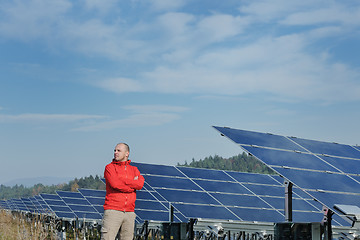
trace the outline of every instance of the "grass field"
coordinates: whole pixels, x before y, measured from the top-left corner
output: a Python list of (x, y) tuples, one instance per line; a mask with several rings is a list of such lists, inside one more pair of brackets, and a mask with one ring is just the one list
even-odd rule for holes
[(49, 240), (56, 239), (54, 232), (49, 229), (49, 225), (45, 225), (40, 219), (29, 218), (20, 214), (14, 214), (14, 215), (10, 212), (4, 210), (0, 210), (0, 239), (3, 240)]

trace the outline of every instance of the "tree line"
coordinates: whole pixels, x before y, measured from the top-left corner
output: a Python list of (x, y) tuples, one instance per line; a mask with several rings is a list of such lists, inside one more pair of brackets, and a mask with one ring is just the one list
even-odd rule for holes
[[(29, 197), (44, 193), (54, 194), (56, 190), (67, 191), (77, 191), (78, 188), (105, 190), (105, 185), (102, 181), (100, 176), (96, 175), (94, 178), (91, 174), (90, 176), (72, 180), (67, 183), (63, 184), (47, 186), (40, 183), (35, 185), (32, 187), (26, 187), (22, 185), (16, 185), (11, 187), (3, 185), (0, 185), (0, 199), (5, 200), (14, 198)], [(186, 160), (184, 164), (177, 163), (177, 166), (181, 166), (199, 168), (203, 168), (234, 171), (245, 172), (250, 172), (268, 174), (274, 174), (276, 173), (254, 157), (249, 155), (244, 152), (244, 153), (228, 158), (224, 158), (217, 155), (204, 158), (197, 161), (193, 158), (189, 164)]]
[(91, 175), (87, 177), (83, 177), (79, 179), (75, 178), (75, 179), (68, 182), (69, 183), (48, 186), (40, 183), (35, 185), (31, 187), (26, 187), (23, 185), (16, 185), (11, 187), (3, 185), (0, 185), (0, 199), (4, 200), (13, 199), (11, 198), (31, 197), (37, 195), (41, 193), (45, 193), (54, 194), (56, 190), (67, 191), (75, 191), (79, 188), (96, 189), (105, 190), (105, 185), (102, 181), (100, 176), (97, 175), (94, 177)]
[(224, 158), (217, 155), (204, 158), (197, 161), (193, 158), (191, 163), (187, 163), (187, 161), (183, 164), (178, 163), (177, 166), (182, 166), (198, 168), (206, 168), (211, 169), (226, 170), (244, 172), (248, 172), (268, 174), (275, 174), (275, 172), (254, 157), (243, 152), (242, 154), (228, 158)]

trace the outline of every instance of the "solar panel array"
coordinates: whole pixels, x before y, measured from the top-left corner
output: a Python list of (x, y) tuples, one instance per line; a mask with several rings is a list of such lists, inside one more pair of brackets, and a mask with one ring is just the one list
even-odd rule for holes
[[(135, 212), (137, 216), (136, 220), (139, 224), (146, 220), (162, 222), (168, 222), (172, 216), (174, 222), (188, 222), (190, 218), (202, 219), (231, 220), (257, 222), (281, 222), (285, 221), (284, 209), (285, 199), (284, 179), (277, 175), (273, 175), (216, 170), (137, 163), (133, 163), (145, 177), (145, 183), (142, 190), (137, 191), (137, 196)], [(78, 189), (78, 192), (57, 191), (56, 194), (41, 194), (32, 198), (13, 199), (0, 202), (2, 208), (27, 212), (44, 213), (64, 220), (83, 219), (90, 221), (100, 221), (102, 217), (105, 194), (105, 190)], [(323, 217), (322, 205), (298, 188), (293, 187), (293, 220), (297, 222), (320, 222)], [(333, 224), (339, 226), (349, 226), (348, 222), (335, 215)]]
[[(285, 201), (284, 179), (277, 175), (273, 175), (250, 173), (245, 173), (230, 171), (167, 166), (139, 163), (135, 163), (145, 178), (145, 184), (143, 189), (138, 192), (138, 200), (141, 204), (136, 203), (136, 211), (139, 217), (143, 220), (149, 219), (143, 212), (148, 212), (150, 216), (158, 215), (157, 220), (164, 221), (168, 221), (169, 217), (170, 205), (175, 208), (174, 217), (174, 221), (187, 221), (191, 218), (197, 218), (244, 221), (271, 222), (281, 222), (285, 221), (284, 209)], [(293, 190), (294, 194), (293, 203), (293, 220), (299, 222), (320, 222), (323, 217), (322, 205), (296, 187)], [(347, 226), (350, 224), (338, 216), (334, 216), (334, 225)], [(156, 207), (149, 208), (149, 202), (152, 202)]]
[[(80, 191), (88, 192), (92, 192), (96, 193), (98, 190), (79, 189), (79, 192), (57, 191), (57, 194), (41, 194), (33, 197), (27, 198), (14, 199), (6, 200), (0, 200), (0, 207), (7, 210), (23, 212), (28, 213), (40, 214), (52, 216), (61, 219), (65, 219), (69, 220), (76, 219), (97, 220), (101, 220), (103, 211), (102, 206), (99, 212), (96, 208), (99, 207), (95, 204), (91, 204), (86, 198), (87, 196), (82, 194)], [(104, 197), (99, 199), (104, 203)], [(100, 191), (104, 193), (103, 196), (105, 196), (105, 191)]]
[(307, 194), (332, 210), (336, 213), (335, 205), (348, 205), (360, 207), (360, 147), (342, 144), (325, 142), (292, 137), (234, 129), (223, 127), (213, 127), (237, 144), (247, 152), (254, 156), (307, 193)]

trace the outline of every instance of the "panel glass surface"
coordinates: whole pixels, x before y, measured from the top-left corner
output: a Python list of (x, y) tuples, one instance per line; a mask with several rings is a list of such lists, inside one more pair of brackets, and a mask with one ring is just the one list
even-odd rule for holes
[(93, 205), (94, 209), (97, 209), (95, 210), (101, 214), (105, 213), (104, 212), (103, 206), (101, 205)]
[(72, 212), (72, 210), (67, 206), (51, 206), (51, 209), (54, 211), (59, 212), (57, 211), (64, 212)]
[(54, 194), (40, 194), (40, 197), (43, 199), (50, 199), (57, 200), (61, 200), (61, 199), (58, 195)]
[(132, 162), (131, 164), (137, 167), (139, 170), (141, 174), (149, 174), (165, 176), (171, 176), (184, 177), (177, 169), (172, 166), (158, 165), (145, 164), (141, 163), (136, 163)]
[(244, 183), (243, 185), (250, 190), (250, 191), (259, 196), (277, 196), (282, 197), (285, 195), (285, 191), (284, 187), (280, 186), (269, 185), (265, 185), (249, 184), (251, 183), (247, 184)]
[(56, 200), (44, 199), (45, 202), (50, 206), (66, 206), (65, 202), (61, 200)]
[(324, 142), (312, 140), (303, 139), (299, 138), (291, 138), (294, 142), (298, 143), (306, 149), (313, 153), (320, 154), (325, 154), (334, 156), (347, 157), (360, 159), (360, 152), (355, 149), (352, 146), (341, 144)]
[(141, 209), (144, 210), (144, 209), (151, 210), (157, 210), (168, 211), (168, 210), (164, 205), (159, 202), (155, 201), (143, 200), (139, 200), (137, 199), (135, 203), (135, 208), (139, 210)]
[(236, 220), (241, 220), (240, 218), (224, 207), (220, 206), (208, 206), (200, 205), (180, 204), (174, 204), (174, 207), (178, 210), (185, 215), (186, 218), (200, 218), (217, 219)]
[(213, 127), (238, 144), (254, 145), (266, 147), (282, 149), (291, 150), (303, 151), (304, 150), (294, 143), (290, 141), (286, 138), (282, 136), (257, 132), (234, 129), (221, 127)]
[(254, 156), (266, 163), (267, 165), (274, 166), (284, 166), (288, 167), (306, 169), (328, 171), (339, 172), (338, 170), (331, 166), (314, 155), (304, 153), (284, 151), (275, 150), (260, 148), (244, 146), (242, 147), (249, 152)]
[(201, 189), (188, 179), (180, 178), (165, 177), (151, 176), (145, 176), (145, 181), (149, 184), (154, 188), (164, 188), (162, 187), (169, 188), (179, 189), (194, 190), (198, 190), (200, 191)]
[(220, 204), (208, 194), (204, 192), (188, 191), (180, 190), (176, 190), (158, 189), (159, 194), (163, 196), (168, 202), (192, 203), (209, 204), (218, 204), (216, 205)]
[(282, 186), (283, 186), (284, 182), (285, 179), (279, 175), (266, 175), (269, 176), (272, 180), (273, 178), (276, 182), (277, 183)]
[(77, 215), (76, 217), (75, 213), (71, 212), (55, 212), (56, 216), (59, 218), (75, 219), (76, 219)]
[(62, 198), (77, 198), (82, 199), (84, 198), (82, 194), (78, 192), (74, 192), (60, 191), (56, 191), (57, 194)]
[(325, 172), (316, 172), (300, 170), (281, 168), (274, 168), (275, 170), (284, 176), (287, 176), (291, 182), (295, 183), (295, 184), (303, 189), (317, 189), (321, 190), (343, 192), (356, 193), (360, 193), (360, 185), (355, 181), (348, 176), (344, 175), (327, 173)]
[(238, 216), (244, 221), (251, 221), (272, 222), (279, 222), (284, 221), (284, 215), (279, 212), (279, 211), (268, 209), (262, 209), (242, 208), (237, 208), (231, 207), (230, 210), (236, 214)]
[(74, 212), (79, 219), (93, 219), (98, 220), (102, 219), (102, 217), (99, 213), (95, 212), (82, 212), (74, 211)]
[[(137, 192), (137, 199), (151, 200), (155, 200), (155, 198), (150, 192), (142, 190), (138, 191)], [(154, 191), (153, 193), (155, 193)]]
[(324, 156), (321, 156), (322, 160), (323, 159), (330, 164), (334, 165), (335, 166), (341, 171), (348, 174), (360, 174), (360, 160), (356, 160), (344, 158), (340, 158)]
[(167, 201), (159, 193), (152, 189), (150, 190), (146, 190), (146, 189), (144, 186), (143, 189), (139, 191), (137, 191), (137, 199), (154, 200), (163, 201)]
[(6, 201), (2, 200), (0, 200), (0, 207), (4, 209), (9, 209), (8, 205), (7, 205)]
[(98, 212), (90, 205), (71, 205), (73, 204), (69, 205), (71, 204), (67, 205), (75, 212), (76, 211), (91, 212)]
[(351, 205), (360, 207), (360, 195), (346, 194), (335, 193), (325, 192), (317, 192), (309, 191), (309, 195), (310, 194), (315, 198), (321, 202), (326, 204), (329, 208), (334, 208), (334, 206), (340, 204), (347, 205)]
[(197, 184), (205, 190), (209, 192), (217, 192), (228, 193), (247, 194), (252, 194), (246, 188), (238, 183), (232, 182), (220, 182), (205, 180), (194, 180), (196, 183)]
[(21, 200), (29, 211), (30, 212), (36, 212), (37, 210), (36, 208), (29, 198), (21, 198)]
[(18, 208), (14, 202), (13, 203), (13, 199), (9, 199), (11, 200), (7, 200), (8, 207), (9, 205), (11, 209), (16, 211), (20, 211), (20, 209), (18, 209)]
[(79, 188), (78, 190), (83, 196), (88, 197), (94, 197), (105, 198), (106, 192), (105, 190), (97, 190), (87, 189), (83, 189)]
[(70, 198), (63, 198), (63, 200), (66, 204), (81, 205), (89, 205), (89, 203), (86, 199)]
[(161, 221), (165, 221), (163, 222), (169, 221), (169, 214), (168, 212), (156, 211), (138, 210), (136, 208), (135, 211), (136, 215), (144, 221), (146, 220)]
[[(320, 222), (323, 220), (324, 214), (320, 212), (306, 212), (296, 211), (294, 210), (292, 214), (293, 214), (293, 219), (297, 220), (295, 221), (298, 222)], [(332, 220), (332, 225), (337, 225), (333, 222)]]
[(267, 184), (276, 185), (281, 186), (281, 184), (275, 180), (269, 175), (252, 173), (234, 172), (230, 171), (226, 171), (226, 173), (230, 176), (236, 181), (237, 181), (241, 183), (248, 183)]
[(16, 208), (22, 211), (29, 211), (25, 204), (19, 199), (12, 199), (12, 203), (14, 204)]
[(226, 194), (216, 193), (212, 193), (211, 195), (219, 201), (222, 205), (227, 206), (235, 206), (264, 208), (272, 208), (269, 205), (258, 197), (257, 196), (243, 195)]
[(300, 197), (306, 199), (312, 198), (308, 195), (309, 194), (298, 187), (297, 186), (293, 186), (292, 191), (293, 191), (293, 195), (296, 197)]
[(213, 180), (228, 181), (234, 181), (223, 171), (219, 170), (201, 169), (197, 168), (181, 167), (177, 167), (180, 171), (184, 173), (187, 177), (192, 178), (196, 178)]
[(99, 205), (103, 206), (105, 202), (105, 198), (91, 197), (86, 197), (86, 198), (91, 205)]
[(43, 208), (42, 207), (35, 197), (31, 197), (29, 198), (32, 203), (33, 203), (36, 208), (38, 212), (42, 213), (43, 212)]

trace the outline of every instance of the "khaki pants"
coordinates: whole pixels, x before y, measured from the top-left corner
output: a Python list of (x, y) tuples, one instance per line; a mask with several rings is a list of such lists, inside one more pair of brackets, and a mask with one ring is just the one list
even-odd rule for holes
[(120, 228), (120, 240), (132, 240), (134, 236), (134, 230), (135, 218), (136, 216), (134, 212), (125, 212), (114, 210), (105, 210), (104, 212), (102, 225), (101, 232), (101, 240), (114, 240)]

